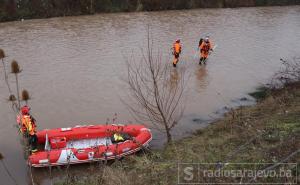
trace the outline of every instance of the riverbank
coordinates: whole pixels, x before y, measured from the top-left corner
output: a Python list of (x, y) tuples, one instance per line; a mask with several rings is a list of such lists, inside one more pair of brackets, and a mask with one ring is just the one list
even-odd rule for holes
[(67, 0), (37, 1), (30, 1), (26, 0), (20, 1), (13, 0), (9, 1), (0, 1), (0, 22), (9, 21), (38, 18), (44, 18), (66, 16), (85, 15), (106, 12), (124, 12), (147, 11), (175, 10), (201, 8), (226, 8), (243, 7), (266, 6), (300, 5), (300, 0), (209, 0), (168, 0), (139, 0), (129, 1), (107, 0), (94, 0), (72, 1)]
[[(271, 165), (265, 163), (300, 163), (300, 82), (287, 85), (280, 89), (273, 90), (265, 89), (263, 93), (255, 93), (259, 99), (257, 105), (248, 107), (241, 107), (226, 114), (224, 118), (216, 122), (204, 129), (196, 131), (194, 135), (178, 141), (162, 150), (149, 152), (139, 157), (135, 156), (129, 157), (124, 160), (118, 161), (109, 166), (95, 167), (89, 170), (98, 171), (95, 175), (69, 179), (62, 184), (82, 185), (87, 184), (122, 184), (126, 185), (137, 184), (177, 184), (178, 180), (178, 163), (218, 163), (222, 169), (226, 163), (264, 163), (258, 165), (259, 169), (265, 169)], [(199, 182), (219, 183), (224, 182), (228, 182), (226, 178), (210, 178), (202, 176), (196, 179)], [(267, 178), (259, 180), (260, 183), (272, 183), (286, 182), (286, 178)], [(254, 179), (246, 179), (234, 178), (232, 183), (247, 182)], [(291, 172), (294, 177), (298, 173), (298, 183), (300, 169), (292, 168)]]

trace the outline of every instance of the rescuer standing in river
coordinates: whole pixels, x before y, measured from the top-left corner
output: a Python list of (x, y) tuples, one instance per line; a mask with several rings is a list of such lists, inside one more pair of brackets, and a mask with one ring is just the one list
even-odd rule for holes
[(173, 45), (173, 52), (172, 52), (174, 56), (173, 65), (173, 67), (177, 67), (176, 66), (179, 60), (179, 56), (181, 52), (181, 46), (180, 41), (178, 38)]
[(212, 47), (213, 49), (212, 43), (210, 41), (208, 36), (206, 36), (204, 40), (200, 39), (199, 43), (200, 55), (200, 59), (199, 64), (201, 65), (202, 63), (205, 64), (207, 57), (208, 59), (209, 53), (209, 52), (213, 50)]

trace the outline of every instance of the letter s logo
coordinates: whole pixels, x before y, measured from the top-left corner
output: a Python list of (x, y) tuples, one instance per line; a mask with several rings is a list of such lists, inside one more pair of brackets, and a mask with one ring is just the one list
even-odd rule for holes
[(193, 172), (194, 168), (192, 167), (185, 167), (183, 171), (184, 171), (185, 177), (184, 175), (184, 180), (189, 181), (193, 180), (194, 176), (192, 172)]

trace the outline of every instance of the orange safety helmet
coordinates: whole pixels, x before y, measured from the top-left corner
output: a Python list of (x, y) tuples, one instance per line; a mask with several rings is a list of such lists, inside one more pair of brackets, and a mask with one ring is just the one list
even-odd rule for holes
[(22, 107), (21, 110), (22, 115), (24, 115), (29, 114), (30, 108), (26, 105)]

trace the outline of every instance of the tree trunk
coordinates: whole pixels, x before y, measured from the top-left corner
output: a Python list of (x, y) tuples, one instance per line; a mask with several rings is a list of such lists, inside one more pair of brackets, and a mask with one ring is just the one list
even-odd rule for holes
[(90, 3), (90, 14), (93, 14), (94, 13), (93, 8), (93, 0), (91, 0)]
[(166, 128), (167, 142), (167, 143), (171, 143), (172, 141), (172, 135), (171, 137), (170, 129), (168, 128)]

